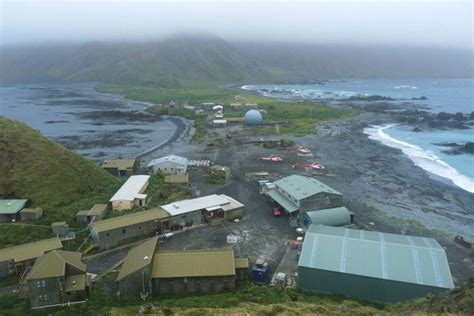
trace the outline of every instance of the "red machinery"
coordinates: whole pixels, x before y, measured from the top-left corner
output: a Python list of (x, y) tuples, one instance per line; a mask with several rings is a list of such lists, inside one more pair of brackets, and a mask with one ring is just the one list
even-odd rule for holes
[(275, 162), (279, 162), (283, 161), (283, 158), (278, 156), (272, 155), (265, 157), (259, 156), (258, 155), (257, 160), (261, 160)]
[(308, 148), (304, 146), (300, 146), (298, 147), (292, 147), (288, 148), (288, 151), (294, 151), (300, 154), (310, 154), (311, 152), (312, 151)]
[(272, 215), (275, 217), (280, 217), (282, 215), (282, 211), (281, 207), (274, 207), (272, 210)]
[(318, 162), (314, 162), (310, 164), (306, 163), (298, 163), (294, 165), (293, 164), (293, 168), (298, 169), (305, 169), (309, 168), (310, 169), (321, 170), (326, 168), (320, 163)]

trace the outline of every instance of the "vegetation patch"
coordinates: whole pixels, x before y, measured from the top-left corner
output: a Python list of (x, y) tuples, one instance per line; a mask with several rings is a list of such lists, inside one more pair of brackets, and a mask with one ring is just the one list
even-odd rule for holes
[[(244, 91), (238, 92), (227, 90), (214, 83), (202, 83), (197, 86), (194, 82), (191, 86), (185, 84), (175, 88), (169, 88), (146, 86), (109, 85), (100, 85), (95, 88), (101, 92), (119, 94), (132, 99), (154, 103), (154, 105), (147, 110), (153, 113), (180, 116), (193, 120), (196, 128), (195, 142), (201, 142), (205, 135), (205, 115), (200, 115), (183, 107), (187, 105), (194, 105), (206, 102), (213, 102), (217, 104), (223, 104), (225, 117), (244, 117), (245, 111), (234, 111), (229, 107), (230, 103), (242, 102), (247, 103), (257, 103), (260, 109), (265, 111), (264, 119), (268, 121), (280, 121), (279, 128), (280, 133), (300, 136), (313, 133), (317, 122), (345, 118), (357, 115), (358, 111), (331, 107), (319, 102), (308, 101), (300, 102), (288, 100), (280, 100), (273, 98), (254, 95)], [(274, 126), (261, 126), (248, 129), (250, 133), (262, 134), (275, 132)], [(170, 101), (174, 101), (178, 104), (177, 108), (171, 108), (167, 106)], [(239, 94), (239, 100), (236, 99), (236, 94)]]
[(214, 173), (210, 173), (205, 179), (205, 182), (209, 184), (218, 185), (223, 185), (227, 182), (226, 181), (223, 177), (218, 175)]
[(190, 188), (188, 184), (184, 183), (165, 183), (165, 173), (159, 172), (154, 175), (150, 177), (149, 185), (146, 191), (148, 197), (147, 208), (152, 208), (157, 207), (161, 205), (181, 200), (186, 199), (192, 198), (192, 193)]

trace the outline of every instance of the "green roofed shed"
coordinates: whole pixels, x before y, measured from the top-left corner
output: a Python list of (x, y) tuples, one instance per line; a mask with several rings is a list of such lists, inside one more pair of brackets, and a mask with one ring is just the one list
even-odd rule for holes
[(17, 213), (22, 209), (24, 208), (27, 202), (27, 199), (3, 199), (1, 200), (0, 201), (0, 215), (13, 215)]
[(338, 208), (325, 209), (307, 212), (303, 214), (303, 221), (306, 226), (315, 225), (338, 226), (350, 225), (353, 221), (353, 214), (345, 207), (336, 207)]
[(306, 233), (298, 265), (298, 286), (300, 290), (331, 294), (340, 294), (350, 297), (383, 303), (389, 303), (411, 299), (423, 296), (429, 293), (436, 293), (448, 290), (454, 287), (445, 251), (435, 239), (344, 228), (319, 225), (311, 225)]

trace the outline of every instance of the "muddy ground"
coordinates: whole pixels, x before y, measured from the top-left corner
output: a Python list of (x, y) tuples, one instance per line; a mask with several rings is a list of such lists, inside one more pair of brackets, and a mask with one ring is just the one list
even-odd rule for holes
[[(276, 268), (284, 255), (286, 241), (296, 237), (295, 228), (290, 226), (287, 216), (276, 218), (271, 215), (272, 203), (258, 192), (257, 178), (248, 174), (255, 172), (267, 171), (273, 179), (294, 174), (308, 175), (305, 170), (291, 168), (294, 163), (320, 161), (326, 166), (324, 175), (316, 177), (344, 194), (344, 205), (356, 214), (357, 225), (366, 229), (431, 237), (437, 239), (446, 250), (455, 284), (460, 285), (473, 276), (474, 266), (473, 250), (466, 249), (453, 242), (454, 235), (460, 234), (472, 239), (474, 223), (472, 208), (474, 201), (473, 195), (456, 187), (431, 178), (425, 171), (415, 165), (398, 150), (389, 148), (369, 139), (363, 133), (363, 128), (372, 123), (379, 124), (390, 122), (390, 116), (385, 114), (365, 113), (355, 118), (318, 124), (315, 134), (300, 138), (293, 137), (296, 143), (308, 146), (313, 152), (313, 157), (302, 157), (283, 148), (267, 149), (255, 144), (246, 144), (245, 140), (256, 135), (247, 133), (242, 127), (210, 130), (215, 133), (202, 144), (189, 143), (194, 131), (189, 122), (183, 121), (179, 133), (175, 134), (173, 139), (140, 159), (143, 166), (151, 159), (172, 153), (199, 160), (209, 159), (218, 164), (230, 166), (233, 176), (223, 187), (205, 183), (206, 169), (190, 168), (190, 181), (203, 195), (221, 193), (229, 195), (246, 205), (245, 217), (239, 223), (230, 222), (219, 226), (194, 229), (174, 236), (171, 240), (162, 242), (159, 246), (164, 249), (201, 249), (233, 246), (237, 256), (248, 256), (252, 262), (260, 255), (264, 255), (268, 260), (272, 269)], [(90, 270), (100, 275), (126, 256), (127, 247), (89, 261)], [(256, 156), (275, 154), (285, 158), (282, 163), (274, 163), (258, 160)], [(228, 244), (226, 240), (229, 234), (248, 236), (236, 244)], [(235, 136), (229, 140), (224, 137), (231, 130)], [(207, 147), (206, 143), (211, 142), (224, 144)], [(216, 137), (221, 137), (222, 142), (215, 142)]]
[[(227, 246), (226, 236), (231, 232), (249, 231), (249, 239), (234, 246), (238, 254), (249, 256), (252, 261), (260, 254), (266, 255), (274, 268), (283, 255), (285, 241), (296, 237), (294, 228), (290, 227), (287, 217), (275, 218), (270, 215), (271, 203), (258, 193), (257, 179), (244, 176), (252, 172), (266, 171), (283, 176), (294, 174), (308, 174), (303, 170), (293, 169), (292, 165), (298, 162), (312, 162), (319, 159), (326, 167), (325, 175), (317, 178), (344, 194), (344, 205), (356, 214), (356, 219), (361, 227), (384, 232), (401, 233), (436, 238), (446, 250), (455, 283), (460, 285), (474, 275), (474, 252), (453, 242), (453, 237), (459, 234), (469, 239), (474, 239), (474, 195), (456, 187), (435, 179), (414, 164), (398, 150), (390, 148), (369, 139), (362, 129), (370, 124), (380, 124), (390, 122), (390, 116), (386, 114), (364, 113), (356, 118), (319, 124), (314, 135), (293, 139), (299, 144), (308, 146), (313, 152), (313, 157), (301, 157), (284, 149), (265, 149), (261, 145), (243, 144), (243, 140), (250, 136), (244, 132), (240, 133), (233, 127), (238, 136), (226, 141), (224, 135), (229, 130), (220, 129), (214, 130), (222, 136), (224, 145), (209, 148), (204, 145), (187, 144), (185, 137), (181, 142), (173, 143), (142, 158), (144, 162), (152, 158), (172, 153), (182, 155), (192, 159), (208, 159), (231, 168), (234, 177), (227, 185), (220, 187), (204, 183), (201, 172), (191, 171), (191, 180), (204, 195), (216, 192), (228, 194), (246, 205), (246, 214), (243, 221), (237, 224), (231, 223), (222, 226), (197, 230), (178, 236), (162, 247), (183, 249)], [(285, 159), (282, 163), (274, 163), (257, 160), (257, 155), (277, 154)]]

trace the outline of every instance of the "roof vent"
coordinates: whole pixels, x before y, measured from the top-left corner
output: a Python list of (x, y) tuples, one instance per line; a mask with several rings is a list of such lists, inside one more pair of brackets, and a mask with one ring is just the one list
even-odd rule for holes
[(76, 286), (76, 282), (74, 279), (72, 282), (73, 287), (75, 288)]
[(9, 202), (5, 205), (10, 206), (12, 206), (12, 204), (13, 203)]
[(177, 204), (173, 204), (173, 207), (178, 209), (179, 207), (179, 205)]
[(149, 256), (145, 256), (144, 259), (144, 260), (148, 260), (149, 258)]

